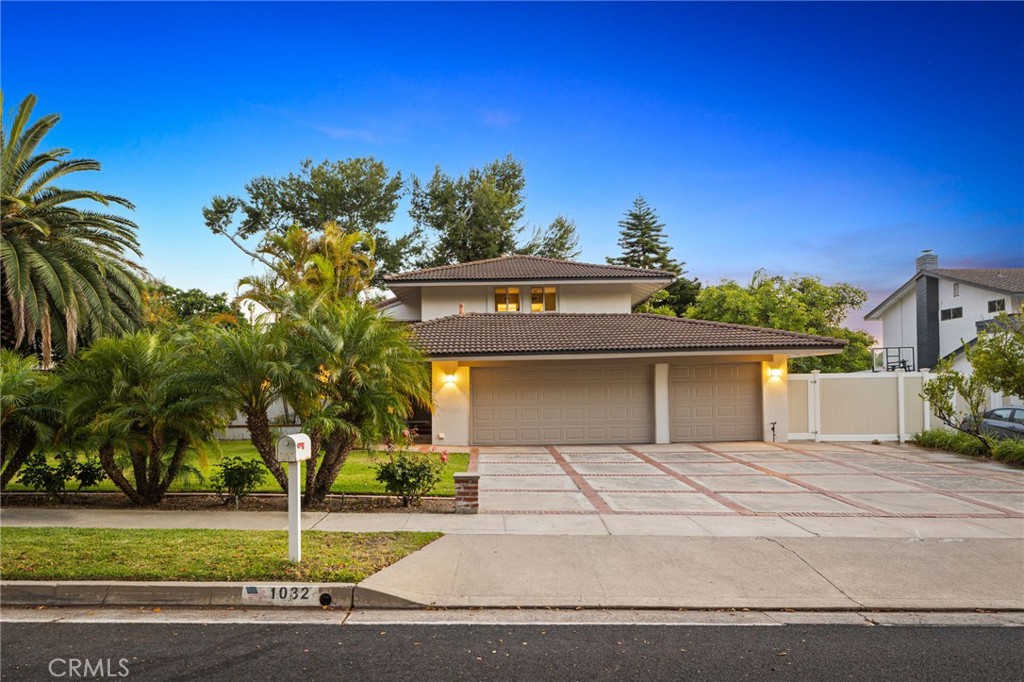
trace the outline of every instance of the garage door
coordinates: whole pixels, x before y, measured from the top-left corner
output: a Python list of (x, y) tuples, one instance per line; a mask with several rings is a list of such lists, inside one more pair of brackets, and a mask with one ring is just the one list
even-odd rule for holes
[(473, 442), (480, 445), (494, 444), (648, 443), (652, 440), (653, 425), (651, 371), (650, 366), (595, 366), (512, 368), (473, 368), (471, 376)]
[(670, 373), (671, 438), (673, 442), (761, 440), (760, 363), (671, 366)]

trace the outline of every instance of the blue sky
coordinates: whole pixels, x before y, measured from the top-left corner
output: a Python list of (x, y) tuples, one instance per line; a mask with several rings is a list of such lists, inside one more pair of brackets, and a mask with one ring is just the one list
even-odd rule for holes
[[(237, 193), (252, 176), (287, 174), (301, 161), (374, 155), (394, 170), (429, 178), (436, 163), (453, 175), (511, 153), (527, 167), (526, 225), (545, 225), (561, 212), (575, 220), (582, 234), (583, 260), (599, 262), (616, 253), (617, 221), (641, 193), (665, 221), (675, 256), (706, 284), (728, 277), (746, 281), (755, 269), (813, 274), (866, 287), (875, 303), (908, 278), (919, 250), (934, 249), (946, 267), (1024, 267), (1024, 4), (824, 3), (489, 4), (379, 3), (1, 3), (0, 75), (8, 111), (30, 91), (39, 97), (38, 113), (59, 112), (64, 118), (47, 142), (102, 161), (104, 168), (88, 185), (132, 199), (149, 270), (174, 286), (233, 292), (236, 279), (255, 270), (247, 258), (205, 228), (200, 211), (213, 195)], [(402, 233), (412, 226), (403, 205), (391, 229)]]

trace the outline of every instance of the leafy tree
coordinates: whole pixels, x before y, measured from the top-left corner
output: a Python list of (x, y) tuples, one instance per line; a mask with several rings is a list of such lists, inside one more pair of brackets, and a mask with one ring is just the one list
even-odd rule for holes
[(236, 307), (232, 307), (228, 302), (226, 293), (210, 294), (196, 288), (185, 290), (179, 289), (162, 282), (155, 282), (145, 286), (142, 293), (143, 309), (143, 320), (150, 325), (156, 325), (187, 321), (196, 318), (217, 321), (233, 320), (238, 321), (239, 313)]
[(825, 372), (848, 372), (871, 368), (870, 348), (875, 340), (866, 332), (845, 328), (843, 324), (848, 314), (866, 301), (867, 292), (845, 282), (827, 286), (816, 276), (794, 276), (788, 279), (758, 270), (746, 287), (728, 279), (721, 284), (703, 288), (685, 315), (690, 318), (756, 326), (834, 337), (850, 341), (843, 352), (837, 355), (789, 359), (790, 372), (807, 372), (815, 369)]
[(430, 181), (424, 185), (414, 176), (412, 185), (410, 214), (419, 231), (427, 230), (435, 240), (433, 248), (422, 264), (428, 266), (465, 262), (509, 255), (517, 251), (517, 238), (522, 229), (519, 223), (523, 215), (525, 181), (522, 164), (510, 155), (486, 165), (481, 169), (471, 168), (466, 175), (453, 178), (437, 167)]
[(117, 338), (100, 339), (80, 355), (63, 364), (60, 370), (62, 392), (65, 398), (69, 433), (96, 448), (107, 476), (137, 506), (152, 506), (158, 504), (174, 481), (198, 473), (187, 461), (189, 455), (200, 451), (228, 421), (228, 403), (224, 388), (210, 364), (208, 354), (194, 334), (169, 334), (145, 330)]
[(699, 281), (682, 277), (684, 264), (672, 258), (664, 224), (642, 196), (638, 196), (634, 201), (633, 206), (619, 222), (620, 232), (618, 244), (622, 252), (621, 256), (607, 259), (608, 263), (636, 268), (664, 270), (678, 276), (677, 281), (634, 307), (634, 312), (645, 312), (679, 317), (695, 300), (701, 286)]
[(574, 260), (580, 256), (579, 239), (575, 222), (564, 216), (558, 215), (546, 229), (535, 229), (530, 241), (519, 249), (519, 253), (561, 260)]
[(1002, 312), (989, 326), (979, 332), (975, 344), (966, 347), (967, 357), (978, 380), (995, 391), (1020, 398), (1024, 398), (1024, 333), (1019, 316), (1014, 317)]
[[(315, 164), (309, 159), (302, 162), (300, 171), (280, 178), (256, 177), (245, 186), (247, 197), (215, 196), (203, 211), (205, 222), (212, 232), (225, 236), (244, 253), (270, 267), (273, 262), (262, 252), (269, 242), (295, 224), (311, 235), (319, 235), (332, 222), (341, 233), (365, 233), (374, 239), (379, 269), (377, 277), (402, 269), (410, 251), (416, 248), (415, 237), (411, 234), (392, 239), (382, 227), (393, 220), (403, 189), (401, 173), (391, 174), (385, 165), (370, 157)], [(255, 246), (249, 245), (247, 239), (259, 237)]]
[(986, 399), (986, 386), (975, 371), (967, 375), (952, 369), (952, 360), (942, 360), (938, 364), (933, 378), (923, 383), (921, 397), (928, 402), (933, 413), (938, 419), (951, 428), (966, 434), (978, 440), (985, 454), (991, 454), (992, 448), (988, 439), (980, 433), (978, 417), (983, 413)]
[(412, 413), (414, 404), (428, 406), (430, 401), (427, 359), (416, 346), (407, 327), (388, 318), (377, 309), (345, 299), (318, 307), (303, 317), (284, 321), (289, 325), (288, 336), (294, 340), (291, 351), (303, 379), (290, 382), (283, 393), (301, 419), (305, 432), (310, 435), (313, 456), (307, 463), (305, 505), (322, 504), (352, 449), (359, 445), (370, 447), (386, 438), (396, 438), (406, 428), (405, 421)]
[(14, 351), (5, 349), (0, 351), (0, 452), (3, 468), (0, 474), (0, 489), (4, 488), (27, 460), (35, 448), (45, 443), (52, 437), (61, 417), (60, 407), (52, 393), (52, 374), (38, 370), (36, 359), (24, 357)]
[[(87, 342), (104, 335), (123, 333), (137, 327), (140, 321), (140, 277), (144, 271), (130, 258), (141, 255), (136, 235), (137, 226), (129, 219), (108, 213), (105, 209), (114, 205), (132, 210), (132, 203), (123, 198), (94, 191), (57, 187), (55, 183), (76, 173), (101, 170), (98, 162), (91, 159), (67, 159), (70, 150), (61, 147), (41, 151), (38, 146), (61, 118), (52, 113), (29, 123), (37, 99), (31, 94), (22, 101), (8, 129), (0, 127), (0, 260), (4, 284), (0, 304), (4, 321), (3, 347), (26, 349), (37, 342), (44, 367), (50, 367), (54, 355), (72, 355), (81, 339)], [(103, 210), (88, 209), (88, 204), (98, 204)]]

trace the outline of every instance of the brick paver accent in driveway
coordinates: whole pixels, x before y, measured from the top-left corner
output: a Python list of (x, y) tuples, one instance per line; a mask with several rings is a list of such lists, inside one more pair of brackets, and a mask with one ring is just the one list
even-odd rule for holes
[(1024, 471), (999, 464), (904, 444), (802, 443), (750, 443), (513, 447), (480, 447), (476, 460), (481, 477), (480, 492), (482, 513), (582, 513), (711, 516), (742, 516), (1021, 519), (1024, 524)]

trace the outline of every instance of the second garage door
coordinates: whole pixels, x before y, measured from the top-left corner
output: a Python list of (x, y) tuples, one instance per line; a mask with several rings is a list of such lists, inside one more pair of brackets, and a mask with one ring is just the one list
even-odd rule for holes
[(717, 441), (745, 441), (761, 439), (760, 378), (760, 363), (755, 363), (672, 366), (670, 372), (671, 441), (676, 442)]
[(527, 444), (647, 443), (652, 441), (653, 429), (651, 370), (650, 366), (592, 366), (513, 368), (473, 368), (471, 378), (473, 443), (482, 445)]

